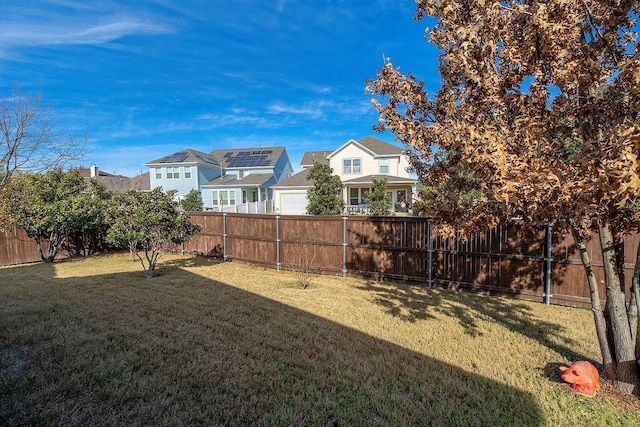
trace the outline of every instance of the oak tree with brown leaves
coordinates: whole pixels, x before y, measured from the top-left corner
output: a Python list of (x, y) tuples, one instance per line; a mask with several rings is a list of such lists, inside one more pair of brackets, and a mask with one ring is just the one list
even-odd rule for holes
[[(503, 1), (479, 0), (417, 0), (416, 19), (432, 18), (436, 25), (426, 31), (427, 39), (440, 49), (439, 65), (442, 87), (430, 98), (424, 84), (386, 59), (376, 79), (366, 82), (379, 116), (378, 130), (389, 130), (411, 150), (411, 165), (424, 185), (439, 190), (442, 202), (431, 206), (447, 225), (442, 230), (470, 231), (507, 222), (518, 216), (531, 226), (548, 223), (573, 235), (585, 269), (606, 378), (623, 392), (638, 392), (637, 349), (638, 297), (627, 306), (624, 293), (623, 266), (623, 236), (640, 228), (640, 183), (638, 157), (640, 150), (640, 126), (638, 119), (640, 84), (640, 56), (636, 20), (640, 9), (638, 1), (613, 0)], [(606, 306), (601, 306), (598, 286), (585, 245), (591, 230), (597, 230), (603, 255), (606, 295)]]

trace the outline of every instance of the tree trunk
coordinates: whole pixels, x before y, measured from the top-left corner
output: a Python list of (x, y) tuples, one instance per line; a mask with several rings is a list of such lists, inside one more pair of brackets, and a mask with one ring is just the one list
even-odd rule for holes
[(576, 245), (578, 249), (585, 272), (590, 291), (590, 298), (596, 330), (597, 337), (603, 360), (605, 378), (612, 379), (616, 376), (614, 367), (613, 358), (607, 337), (607, 326), (603, 310), (601, 306), (598, 284), (595, 274), (592, 268), (591, 261), (586, 246), (584, 237), (574, 227), (571, 230)]
[(37, 235), (33, 235), (35, 236), (30, 236), (36, 243), (39, 253), (43, 262), (46, 262), (46, 258), (43, 251), (42, 242), (41, 238)]
[(632, 291), (630, 305), (628, 311), (629, 320), (632, 333), (632, 342), (635, 342), (635, 356), (637, 360), (640, 360), (640, 338), (638, 335), (638, 331), (640, 328), (640, 316), (639, 318), (640, 310), (640, 245), (639, 243), (636, 253), (636, 257), (634, 271), (632, 279)]
[(607, 302), (606, 306), (608, 325), (608, 332), (610, 332), (611, 341), (609, 346), (613, 351), (612, 355), (614, 359), (615, 375), (613, 379), (616, 388), (627, 393), (632, 393), (640, 390), (639, 385), (635, 355), (635, 349), (631, 339), (631, 331), (627, 314), (625, 295), (620, 282), (614, 237), (607, 219), (601, 218), (599, 222), (599, 238), (602, 251)]
[(56, 255), (66, 236), (66, 232), (56, 231), (50, 233), (48, 238), (49, 244), (46, 257), (45, 262), (54, 262)]
[[(130, 241), (129, 244), (129, 248), (131, 260), (134, 261), (139, 257), (137, 254), (137, 246), (138, 242), (136, 241)], [(144, 263), (143, 266), (144, 268)]]

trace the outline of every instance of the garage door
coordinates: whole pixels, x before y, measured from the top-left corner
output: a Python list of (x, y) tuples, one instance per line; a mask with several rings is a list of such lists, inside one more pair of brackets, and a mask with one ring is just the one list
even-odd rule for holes
[(308, 202), (306, 191), (301, 193), (282, 193), (280, 197), (280, 214), (287, 215), (299, 215), (306, 214), (306, 206)]

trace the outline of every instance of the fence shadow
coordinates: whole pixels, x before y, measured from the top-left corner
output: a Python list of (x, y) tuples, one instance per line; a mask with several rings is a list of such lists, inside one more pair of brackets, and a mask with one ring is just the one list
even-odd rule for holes
[(438, 313), (457, 319), (466, 334), (474, 337), (483, 335), (482, 329), (476, 322), (477, 318), (488, 318), (516, 333), (521, 334), (536, 341), (570, 360), (584, 360), (585, 356), (574, 351), (570, 346), (576, 342), (562, 334), (563, 328), (556, 324), (532, 317), (530, 305), (522, 303), (507, 303), (500, 298), (478, 297), (469, 294), (443, 290), (429, 290), (415, 285), (399, 284), (383, 284), (369, 280), (360, 288), (374, 295), (373, 301), (386, 309), (387, 313), (404, 321), (411, 322), (435, 318)]
[[(27, 280), (0, 289), (0, 354), (22, 355), (14, 367), (0, 366), (0, 423), (25, 424), (38, 421), (66, 425), (204, 424), (215, 425), (352, 425), (356, 424), (423, 425), (544, 425), (544, 417), (532, 396), (514, 388), (278, 302), (190, 272), (191, 261), (162, 264), (162, 275), (154, 279), (133, 279), (130, 274), (56, 279), (52, 265), (36, 265), (40, 277), (50, 277), (44, 285)], [(407, 289), (393, 296), (369, 284), (382, 301), (392, 298), (410, 307), (416, 297)], [(423, 313), (443, 306), (443, 297)], [(496, 317), (497, 305), (482, 311)], [(413, 311), (417, 317), (421, 312), (416, 304)]]
[[(347, 264), (348, 269), (378, 280), (401, 280), (409, 282), (430, 284), (434, 286), (452, 289), (462, 289), (535, 301), (544, 301), (546, 296), (545, 281), (547, 276), (546, 229), (531, 230), (515, 224), (481, 232), (465, 237), (444, 237), (434, 232), (430, 234), (430, 226), (424, 221), (392, 221), (387, 218), (373, 218), (349, 228), (352, 249)], [(565, 262), (552, 262), (551, 283), (549, 297), (553, 297), (553, 291), (565, 286), (565, 278), (570, 269), (572, 274), (576, 266)], [(553, 237), (551, 253), (562, 252), (565, 258), (575, 254), (575, 247), (567, 246), (566, 241)], [(574, 285), (567, 293), (577, 292)]]

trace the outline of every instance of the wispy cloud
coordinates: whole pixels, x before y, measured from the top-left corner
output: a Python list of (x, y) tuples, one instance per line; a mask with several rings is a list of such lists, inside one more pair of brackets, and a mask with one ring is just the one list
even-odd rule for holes
[(305, 104), (300, 106), (296, 105), (291, 105), (279, 102), (269, 104), (267, 111), (272, 114), (289, 114), (305, 116), (316, 119), (322, 117), (324, 114), (324, 110), (325, 104), (321, 102)]
[(276, 7), (277, 12), (281, 13), (284, 11), (284, 7), (286, 0), (278, 0)]
[(91, 45), (102, 44), (117, 40), (126, 36), (146, 34), (160, 34), (174, 32), (173, 28), (168, 25), (141, 21), (134, 18), (126, 17), (122, 18), (114, 18), (108, 22), (90, 25), (68, 25), (68, 22), (59, 22), (55, 24), (31, 24), (27, 23), (3, 25), (0, 29), (0, 38), (3, 42), (5, 48), (28, 46), (73, 45)]

